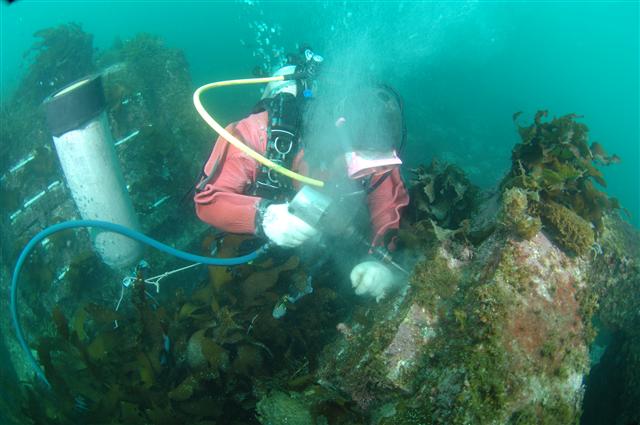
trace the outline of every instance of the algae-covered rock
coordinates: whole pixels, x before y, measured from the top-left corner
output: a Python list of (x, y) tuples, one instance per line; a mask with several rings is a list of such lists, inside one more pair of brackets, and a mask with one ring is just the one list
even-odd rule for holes
[(587, 262), (569, 257), (540, 232), (529, 240), (513, 240), (504, 234), (496, 232), (481, 245), (471, 249), (472, 253), (443, 244), (433, 249), (414, 271), (410, 287), (403, 298), (369, 309), (362, 318), (348, 324), (352, 334), (339, 339), (326, 350), (320, 375), (325, 382), (346, 393), (379, 424), (447, 423), (452, 424), (509, 423), (519, 418), (517, 423), (543, 423), (557, 419), (570, 423), (578, 417), (583, 393), (582, 380), (588, 365), (587, 339), (578, 294), (586, 284)]
[[(604, 177), (598, 166), (618, 163), (620, 159), (615, 155), (609, 156), (598, 142), (593, 142), (589, 146), (588, 128), (585, 124), (578, 122), (579, 115), (570, 114), (555, 118), (547, 122), (542, 120), (547, 116), (547, 111), (538, 111), (534, 118), (534, 122), (529, 126), (518, 126), (521, 142), (516, 144), (512, 152), (512, 168), (501, 184), (502, 188), (518, 187), (531, 193), (535, 193), (536, 199), (543, 203), (553, 202), (567, 207), (575, 213), (598, 228), (601, 228), (603, 216), (607, 211), (620, 208), (617, 199), (608, 197), (606, 193), (596, 188), (595, 183), (606, 188)], [(519, 113), (514, 115), (514, 121), (519, 117)]]
[(542, 215), (552, 228), (557, 239), (561, 245), (578, 254), (583, 255), (589, 252), (595, 241), (592, 225), (574, 212), (568, 208), (554, 202), (548, 202), (542, 208)]
[(319, 372), (320, 383), (350, 397), (373, 424), (569, 424), (579, 422), (589, 365), (589, 348), (595, 332), (592, 322), (595, 316), (624, 340), (615, 347), (625, 358), (622, 368), (625, 377), (617, 404), (625, 413), (616, 412), (618, 425), (638, 421), (633, 405), (640, 403), (639, 363), (635, 348), (640, 348), (640, 309), (640, 236), (611, 211), (619, 208), (616, 200), (595, 189), (591, 180), (606, 185), (595, 164), (617, 163), (616, 156), (608, 156), (597, 143), (587, 144), (587, 128), (570, 115), (542, 123), (545, 113), (538, 113), (532, 126), (519, 129), (523, 142), (515, 147), (513, 167), (497, 191), (476, 197), (485, 201), (473, 209), (477, 214), (452, 221), (459, 225), (470, 218), (470, 233), (451, 225), (451, 215), (439, 214), (442, 205), (460, 205), (464, 191), (437, 191), (433, 186), (447, 174), (432, 173), (434, 167), (417, 169), (411, 192), (414, 196), (401, 236), (411, 248), (421, 251), (423, 258), (414, 268), (408, 290), (395, 299), (353, 314), (351, 321), (340, 324), (341, 337), (325, 349)]
[(598, 424), (597, 418), (603, 418), (609, 423), (617, 425), (640, 423), (640, 411), (637, 407), (640, 403), (640, 247), (640, 236), (639, 231), (615, 215), (611, 214), (605, 216), (603, 230), (599, 238), (599, 242), (590, 253), (592, 264), (590, 279), (593, 289), (590, 295), (590, 306), (598, 320), (599, 326), (615, 337), (605, 348), (605, 351), (589, 377), (587, 387), (584, 421), (586, 425)]
[[(597, 243), (595, 228), (605, 245), (620, 245), (622, 223), (610, 221), (610, 211), (618, 208), (617, 202), (594, 188), (592, 181), (606, 185), (595, 164), (617, 163), (617, 157), (607, 155), (598, 143), (587, 144), (587, 128), (571, 114), (546, 123), (541, 120), (547, 113), (538, 113), (531, 127), (519, 127), (522, 142), (514, 147), (513, 166), (497, 192), (466, 198), (465, 179), (446, 167), (431, 166), (414, 170), (411, 202), (401, 237), (410, 248), (421, 251), (423, 258), (414, 268), (408, 290), (394, 300), (354, 313), (351, 320), (340, 325), (342, 336), (325, 349), (318, 374), (320, 383), (350, 397), (374, 424), (501, 424), (576, 423), (580, 418), (585, 378), (589, 369), (589, 346), (595, 333), (591, 321), (599, 303), (616, 303), (621, 309), (607, 308), (607, 318), (627, 330), (640, 301), (635, 296), (613, 297), (602, 290), (603, 281), (615, 286), (615, 291), (626, 292), (638, 284), (612, 277), (617, 270), (628, 270), (629, 256), (638, 259), (638, 248), (624, 255), (616, 250), (619, 268), (599, 269), (602, 246)], [(630, 384), (625, 391), (628, 400), (636, 395)], [(463, 229), (468, 219), (470, 231)]]
[(279, 391), (273, 391), (263, 398), (257, 403), (256, 408), (258, 415), (258, 419), (262, 425), (280, 425), (284, 424), (293, 425), (310, 425), (314, 424), (312, 416), (305, 404), (299, 400), (294, 395)]
[(527, 191), (516, 187), (506, 189), (502, 196), (500, 220), (505, 227), (524, 239), (530, 239), (541, 230), (542, 224), (539, 217), (530, 215), (529, 210), (529, 205), (528, 196), (532, 196)]

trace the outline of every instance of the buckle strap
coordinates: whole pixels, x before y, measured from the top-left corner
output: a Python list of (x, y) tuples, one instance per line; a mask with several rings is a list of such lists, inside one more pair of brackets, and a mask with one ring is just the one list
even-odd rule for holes
[[(267, 132), (268, 137), (265, 154), (266, 158), (283, 167), (289, 169), (299, 148), (299, 138), (297, 132), (299, 121), (299, 107), (295, 98), (290, 95), (282, 94), (272, 99), (265, 106), (270, 116)], [(271, 199), (287, 199), (293, 194), (293, 185), (291, 179), (278, 173), (272, 169), (262, 165), (258, 167), (257, 177), (252, 191), (254, 195)]]

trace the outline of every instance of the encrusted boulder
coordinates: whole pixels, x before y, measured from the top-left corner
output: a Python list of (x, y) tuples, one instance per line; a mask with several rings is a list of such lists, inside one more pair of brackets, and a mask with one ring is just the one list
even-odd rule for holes
[[(542, 230), (526, 240), (503, 228), (476, 246), (448, 239), (433, 244), (416, 265), (408, 286), (396, 298), (354, 314), (351, 320), (337, 326), (342, 336), (325, 349), (319, 374), (321, 384), (347, 395), (370, 417), (373, 424), (468, 424), (491, 423), (497, 424), (574, 423), (579, 419), (585, 389), (584, 380), (589, 371), (589, 346), (594, 334), (591, 322), (596, 305), (593, 298), (599, 294), (602, 305), (612, 302), (599, 286), (615, 286), (620, 290), (639, 283), (620, 282), (614, 268), (608, 271), (599, 268), (597, 285), (593, 278), (601, 254), (597, 243), (581, 257), (562, 249)], [(628, 320), (635, 310), (621, 296), (615, 302), (625, 306), (616, 321)], [(604, 219), (608, 234), (619, 235), (621, 222)], [(637, 240), (637, 233), (631, 232), (630, 240)]]

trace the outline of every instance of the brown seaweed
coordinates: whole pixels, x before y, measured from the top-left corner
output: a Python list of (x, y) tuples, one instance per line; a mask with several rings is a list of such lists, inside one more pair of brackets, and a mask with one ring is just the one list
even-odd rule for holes
[[(575, 120), (582, 118), (575, 114), (569, 114), (546, 121), (547, 111), (537, 111), (532, 125), (522, 126), (516, 123), (522, 141), (513, 148), (511, 170), (502, 181), (503, 195), (513, 188), (517, 188), (527, 194), (528, 199), (526, 211), (522, 211), (523, 215), (533, 220), (542, 219), (543, 223), (563, 246), (576, 253), (585, 253), (590, 249), (594, 239), (590, 225), (597, 230), (602, 229), (602, 220), (606, 213), (620, 208), (618, 201), (597, 188), (594, 183), (606, 188), (606, 182), (599, 166), (619, 163), (620, 159), (615, 155), (609, 155), (598, 142), (588, 143), (588, 126)], [(515, 223), (524, 223), (524, 221), (512, 216), (511, 221)], [(514, 121), (518, 120), (519, 114), (514, 114)]]

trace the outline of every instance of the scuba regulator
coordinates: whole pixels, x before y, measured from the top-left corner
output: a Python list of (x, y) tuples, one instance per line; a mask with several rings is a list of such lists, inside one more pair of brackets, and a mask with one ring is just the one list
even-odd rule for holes
[(324, 60), (322, 56), (314, 53), (309, 49), (304, 49), (304, 61), (300, 64), (296, 66), (296, 71), (295, 73), (285, 77), (285, 80), (295, 79), (297, 83), (298, 94), (301, 94), (303, 98), (307, 99), (314, 96), (314, 92), (317, 87), (317, 75), (321, 64)]

